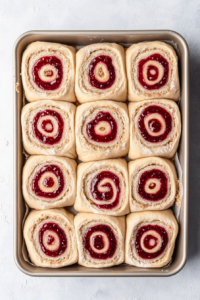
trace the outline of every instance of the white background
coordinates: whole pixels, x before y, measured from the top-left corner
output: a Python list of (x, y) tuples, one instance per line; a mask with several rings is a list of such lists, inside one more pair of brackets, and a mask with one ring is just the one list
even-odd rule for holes
[[(137, 1), (131, 0), (70, 0), (52, 0), (34, 1), (23, 0), (19, 1), (0, 0), (0, 296), (1, 300), (35, 299), (39, 300), (64, 299), (108, 299), (153, 300), (184, 299), (191, 300), (200, 299), (200, 223), (200, 193), (198, 189), (200, 177), (199, 171), (200, 155), (200, 127), (199, 123), (200, 109), (200, 1), (189, 0), (170, 0), (166, 1), (142, 0)], [(40, 30), (84, 30), (153, 29), (170, 29), (179, 32), (187, 41), (190, 47), (191, 59), (190, 75), (191, 79), (190, 112), (190, 200), (189, 227), (189, 252), (187, 264), (179, 274), (169, 278), (32, 278), (21, 273), (15, 265), (13, 258), (13, 189), (12, 185), (13, 169), (13, 85), (12, 62), (12, 51), (13, 45), (18, 36), (24, 32), (35, 29)]]

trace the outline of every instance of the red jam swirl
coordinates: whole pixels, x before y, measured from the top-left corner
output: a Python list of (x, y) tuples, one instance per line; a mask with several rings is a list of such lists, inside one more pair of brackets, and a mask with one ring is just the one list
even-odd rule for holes
[[(87, 124), (86, 129), (87, 134), (89, 138), (90, 139), (96, 142), (105, 143), (111, 142), (111, 141), (115, 140), (115, 139), (117, 135), (117, 124), (115, 120), (109, 112), (100, 111), (97, 115), (91, 122)], [(101, 122), (103, 121), (108, 122), (110, 126), (111, 129), (109, 133), (105, 135), (103, 133), (101, 134), (97, 134), (95, 131), (95, 126)]]
[[(102, 259), (106, 260), (107, 259), (112, 258), (116, 250), (117, 246), (117, 241), (115, 235), (113, 231), (110, 227), (102, 224), (94, 226), (90, 228), (89, 228), (84, 238), (84, 247), (93, 259)], [(91, 239), (90, 238), (93, 233), (95, 233), (96, 232), (101, 232), (106, 234), (109, 244), (108, 248), (105, 252), (101, 253), (98, 253), (93, 250), (90, 244)], [(101, 237), (96, 237), (94, 240), (94, 247), (98, 250), (102, 249), (105, 246)]]
[[(52, 257), (56, 257), (61, 255), (66, 251), (67, 247), (67, 239), (66, 235), (64, 231), (57, 223), (49, 222), (44, 224), (43, 225), (39, 231), (39, 242), (42, 250), (45, 255)], [(55, 250), (50, 250), (45, 247), (43, 242), (43, 238), (44, 234), (47, 230), (53, 231), (57, 236), (59, 240), (59, 245), (57, 249)], [(51, 246), (54, 242), (54, 237), (50, 235), (49, 234), (47, 244)]]
[[(158, 241), (157, 237), (154, 236), (150, 234), (146, 236), (144, 240), (144, 244), (145, 248), (146, 248), (150, 250), (154, 248), (156, 245), (157, 247)], [(153, 239), (154, 243), (152, 245), (151, 242)]]
[(48, 133), (49, 133), (53, 132), (54, 128), (53, 124), (51, 120), (43, 120), (41, 124), (41, 128)]
[(47, 177), (47, 179), (46, 177), (43, 183), (43, 184), (45, 187), (49, 187), (49, 188), (53, 187), (54, 183), (54, 181), (52, 177)]
[[(151, 55), (145, 59), (140, 60), (140, 61), (138, 64), (138, 80), (143, 87), (148, 90), (154, 90), (159, 89), (164, 86), (167, 82), (169, 74), (169, 65), (168, 61), (161, 55), (156, 53)], [(149, 62), (150, 61), (155, 61), (161, 64), (162, 67), (164, 72), (163, 71), (163, 76), (160, 81), (156, 83), (151, 85), (146, 83), (145, 81), (144, 74), (144, 67), (147, 62)], [(159, 73), (159, 69), (155, 66), (153, 64), (148, 66), (146, 75), (148, 80), (151, 81), (155, 81), (157, 78), (158, 80)]]
[(53, 236), (49, 235), (48, 238), (47, 244), (49, 245), (53, 245), (55, 240), (55, 238)]
[[(169, 238), (168, 237), (167, 231), (162, 227), (158, 225), (154, 225), (148, 224), (150, 225), (141, 226), (137, 231), (135, 239), (135, 246), (137, 254), (143, 259), (154, 259), (161, 255), (164, 251), (168, 243)], [(162, 243), (161, 242), (161, 246), (158, 251), (149, 253), (144, 250), (141, 245), (141, 239), (143, 235), (144, 234), (150, 230), (154, 231), (160, 235)], [(146, 236), (144, 240), (144, 247), (150, 250), (157, 246), (158, 241), (157, 237), (150, 234)], [(153, 247), (150, 243), (150, 240), (152, 239), (154, 240), (154, 244)]]
[(94, 239), (94, 247), (99, 250), (103, 249), (104, 247), (104, 241), (101, 235), (97, 235), (99, 236), (95, 236)]
[[(148, 105), (141, 113), (141, 114), (138, 119), (138, 127), (141, 134), (143, 138), (147, 141), (152, 143), (156, 143), (164, 141), (170, 133), (172, 129), (172, 118), (169, 112), (165, 109), (160, 106), (156, 105)], [(145, 118), (154, 113), (156, 113), (160, 115), (163, 119), (165, 123), (165, 129), (164, 133), (161, 134), (156, 136), (150, 135), (146, 128), (144, 121), (145, 121)], [(161, 124), (159, 120), (152, 119), (148, 124), (149, 125), (149, 129), (153, 132), (159, 132), (160, 129), (162, 125)]]
[[(112, 61), (111, 57), (103, 55), (97, 57), (92, 60), (89, 66), (89, 81), (92, 86), (99, 89), (105, 89), (110, 88), (113, 84), (115, 80), (116, 76), (115, 73), (115, 69), (112, 63)], [(98, 63), (101, 63), (105, 64), (106, 67), (108, 72), (109, 72), (109, 79), (105, 82), (100, 82), (95, 76), (95, 69)]]
[[(64, 122), (60, 114), (57, 112), (53, 110), (48, 109), (37, 113), (33, 120), (33, 124), (32, 125), (34, 135), (35, 135), (40, 142), (44, 144), (53, 145), (59, 143), (62, 137), (64, 129)], [(58, 129), (55, 135), (53, 136), (44, 135), (39, 129), (38, 127), (38, 123), (41, 117), (46, 117), (46, 120), (43, 120), (41, 126), (42, 129), (48, 133), (46, 134), (53, 132), (54, 127), (52, 121), (50, 120), (48, 120), (48, 116), (50, 116), (54, 117), (55, 121), (57, 122), (58, 128)], [(51, 124), (51, 128), (49, 129), (48, 130), (47, 124)]]
[[(63, 77), (63, 66), (61, 61), (58, 57), (54, 56), (44, 56), (46, 57), (41, 57), (34, 65), (32, 69), (32, 72), (33, 80), (38, 87), (43, 90), (52, 91), (58, 89), (61, 84)], [(40, 77), (39, 73), (42, 67), (47, 66), (45, 65), (50, 65), (54, 67), (56, 69), (57, 75), (56, 73), (56, 78), (52, 81), (51, 82), (43, 81)], [(46, 76), (50, 77), (53, 76), (53, 72), (54, 71), (50, 70), (48, 75)]]
[[(51, 198), (55, 198), (59, 196), (62, 192), (64, 188), (64, 177), (61, 169), (56, 165), (52, 165), (54, 164), (50, 165), (46, 165), (41, 168), (35, 175), (32, 181), (32, 190), (35, 194), (38, 197)], [(58, 187), (52, 192), (46, 192), (42, 191), (39, 185), (39, 182), (43, 174), (47, 173), (45, 172), (50, 172), (55, 175), (57, 179)], [(47, 177), (46, 179), (45, 177), (44, 183), (45, 187), (51, 187), (54, 185), (54, 181), (52, 177)]]
[(110, 210), (114, 208), (119, 204), (120, 192), (121, 192), (120, 185), (120, 180), (118, 176), (113, 173), (109, 171), (102, 171), (93, 178), (91, 182), (91, 193), (93, 197), (95, 200), (104, 201), (108, 201), (112, 199), (114, 194), (113, 188), (111, 184), (108, 182), (101, 186), (103, 187), (107, 187), (109, 189), (105, 192), (103, 192), (99, 191), (98, 187), (101, 181), (105, 179), (106, 178), (110, 179), (114, 182), (116, 189), (116, 197), (112, 203), (108, 204), (101, 204), (103, 205), (96, 204), (97, 207), (101, 209), (110, 209)]
[(162, 126), (159, 120), (155, 119), (151, 119), (148, 123), (148, 125), (151, 131), (156, 133), (160, 131)]
[[(166, 176), (164, 172), (158, 169), (151, 169), (153, 170), (146, 171), (140, 176), (138, 185), (137, 190), (138, 193), (143, 199), (151, 201), (157, 201), (161, 200), (167, 195), (168, 187), (168, 179)], [(146, 182), (150, 179), (158, 179), (160, 183), (160, 188), (157, 193), (147, 193), (145, 190), (145, 185), (149, 183)], [(155, 188), (156, 184), (154, 183), (148, 188), (152, 189)]]

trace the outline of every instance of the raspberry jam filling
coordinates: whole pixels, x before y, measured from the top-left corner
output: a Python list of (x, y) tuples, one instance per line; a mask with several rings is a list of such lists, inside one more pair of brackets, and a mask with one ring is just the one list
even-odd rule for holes
[(54, 181), (52, 177), (46, 177), (43, 183), (44, 186), (48, 188), (49, 186), (49, 188), (53, 186), (54, 186)]
[[(117, 247), (117, 241), (114, 233), (110, 226), (101, 224), (89, 228), (84, 238), (84, 246), (85, 248), (92, 258), (97, 259), (103, 259), (105, 260), (113, 257)], [(98, 250), (102, 250), (105, 246), (105, 251), (100, 253), (99, 254)], [(92, 235), (96, 232), (99, 234), (92, 238)], [(97, 252), (94, 252), (96, 248)]]
[(155, 119), (151, 119), (148, 123), (148, 125), (150, 129), (152, 132), (156, 132), (156, 133), (160, 131), (162, 126), (162, 125), (159, 120)]
[(158, 78), (159, 72), (157, 67), (153, 66), (149, 66), (147, 70), (147, 76), (148, 80), (153, 81), (154, 81)]
[[(61, 169), (56, 165), (51, 164), (53, 165), (46, 165), (41, 168), (35, 175), (32, 181), (32, 190), (35, 194), (38, 197), (51, 198), (55, 198), (59, 196), (62, 192), (64, 188), (64, 177)], [(52, 188), (55, 184), (55, 189), (52, 190)], [(45, 173), (48, 173), (47, 177), (45, 177)], [(49, 173), (51, 174), (52, 172), (52, 177), (50, 177)], [(51, 191), (48, 191), (48, 188), (51, 188)], [(42, 180), (44, 182), (41, 182), (41, 178)]]
[(149, 235), (148, 234), (146, 238), (145, 236), (144, 242), (144, 246), (145, 248), (150, 250), (154, 248), (156, 245), (157, 247), (158, 241), (158, 239), (157, 238), (150, 234)]
[(101, 235), (96, 235), (98, 236), (95, 236), (93, 241), (94, 245), (95, 248), (99, 250), (102, 250), (103, 249), (105, 245), (103, 239)]
[[(58, 89), (61, 84), (63, 77), (63, 66), (61, 61), (58, 57), (54, 56), (46, 56), (41, 58), (33, 65), (32, 72), (33, 80), (38, 87), (43, 90), (52, 91)], [(46, 66), (47, 70), (45, 72), (45, 76), (48, 77), (48, 81), (45, 81), (41, 78), (40, 73), (41, 69)], [(53, 70), (48, 70), (48, 65), (53, 67)], [(49, 82), (49, 77), (53, 77), (51, 82), (50, 80)], [(55, 72), (56, 74), (53, 73)]]
[[(61, 255), (66, 251), (67, 247), (67, 238), (65, 232), (60, 227), (57, 223), (49, 222), (50, 223), (46, 223), (40, 228), (39, 233), (39, 240), (40, 246), (45, 255), (47, 255), (51, 257), (56, 257)], [(47, 240), (45, 243), (45, 234), (48, 230)], [(57, 245), (56, 249), (52, 250), (51, 251), (52, 248), (51, 247), (55, 245), (53, 244)], [(52, 236), (51, 234), (52, 232)], [(49, 250), (48, 248), (49, 246)]]
[[(112, 63), (112, 58), (108, 56), (102, 55), (97, 57), (92, 60), (89, 66), (89, 81), (92, 86), (98, 89), (106, 89), (111, 87), (112, 86), (114, 82), (116, 77), (115, 73), (115, 69)], [(105, 77), (106, 81), (101, 81), (101, 77), (103, 80)], [(97, 69), (98, 67), (98, 71)]]
[[(142, 112), (138, 119), (138, 127), (141, 134), (143, 138), (147, 141), (152, 143), (156, 143), (164, 141), (168, 136), (172, 130), (172, 118), (169, 112), (165, 109), (160, 106), (156, 105), (150, 105), (145, 108)], [(149, 121), (147, 126), (145, 123), (145, 118), (152, 116), (150, 115), (153, 114), (158, 114), (163, 120), (164, 125), (160, 123), (160, 120), (154, 118)], [(164, 132), (160, 134), (159, 133), (161, 130), (163, 126), (164, 126)], [(158, 133), (158, 135), (153, 135), (153, 133)], [(152, 132), (152, 135), (149, 133)]]
[[(48, 109), (37, 113), (33, 120), (33, 122), (32, 126), (34, 135), (35, 135), (40, 142), (45, 144), (52, 145), (59, 143), (62, 137), (64, 129), (64, 122), (60, 114), (57, 112), (53, 110)], [(53, 132), (55, 124), (57, 125), (57, 129), (56, 133), (52, 137), (51, 133)], [(40, 125), (40, 118), (44, 119)], [(53, 121), (49, 119), (53, 117), (54, 121), (54, 122)], [(44, 133), (45, 131), (46, 135)]]
[[(161, 255), (164, 251), (168, 243), (169, 238), (168, 237), (167, 231), (162, 227), (158, 225), (152, 225), (148, 224), (150, 225), (141, 226), (137, 231), (135, 239), (135, 246), (137, 254), (143, 259), (154, 259)], [(155, 247), (155, 252), (152, 251)], [(148, 252), (148, 250), (151, 250), (151, 252)], [(159, 243), (161, 245), (158, 247)], [(148, 233), (149, 230), (149, 235)]]
[(48, 236), (47, 245), (53, 245), (55, 241), (55, 238), (52, 236), (50, 235)]
[[(139, 179), (137, 190), (138, 193), (143, 199), (151, 201), (158, 201), (163, 199), (167, 195), (168, 189), (168, 179), (163, 171), (162, 171), (158, 169), (154, 169), (147, 171), (143, 172)], [(146, 187), (149, 188), (152, 193), (146, 191)], [(158, 183), (153, 182), (151, 182), (155, 180), (153, 179), (157, 179)], [(154, 189), (156, 189), (156, 193), (154, 193)]]
[(41, 128), (48, 133), (54, 132), (53, 131), (54, 127), (52, 121), (50, 120), (43, 120), (41, 124)]
[(96, 142), (105, 143), (113, 141), (116, 138), (117, 134), (117, 124), (115, 120), (109, 112), (100, 111), (97, 115), (91, 122), (87, 124), (86, 129), (87, 134), (90, 139)]
[[(168, 61), (161, 55), (156, 53), (151, 55), (145, 59), (140, 60), (138, 64), (138, 80), (143, 87), (144, 88), (148, 90), (154, 90), (159, 89), (164, 86), (167, 82), (169, 74), (169, 65)], [(161, 67), (163, 74), (161, 78), (159, 76), (161, 71), (155, 64), (154, 66), (154, 62), (159, 63)], [(147, 83), (145, 77), (146, 77), (148, 81), (156, 81), (154, 85), (153, 83), (152, 85)], [(152, 62), (152, 65), (148, 63), (148, 66), (146, 70), (145, 66), (148, 62)]]
[[(91, 193), (94, 199), (100, 201), (105, 201), (114, 200), (109, 204), (101, 204), (103, 205), (96, 204), (97, 207), (101, 209), (112, 209), (116, 207), (119, 203), (120, 193), (121, 192), (120, 187), (120, 181), (118, 176), (113, 173), (109, 171), (102, 171), (93, 178), (91, 182)], [(104, 179), (111, 179), (114, 184), (114, 188), (109, 181), (105, 183), (99, 188), (99, 186)], [(106, 191), (100, 191), (100, 188), (107, 188)], [(114, 195), (116, 195), (115, 199)], [(113, 187), (115, 190), (114, 192)]]
[(149, 186), (150, 189), (153, 189), (157, 186), (156, 185), (155, 183), (151, 183)]

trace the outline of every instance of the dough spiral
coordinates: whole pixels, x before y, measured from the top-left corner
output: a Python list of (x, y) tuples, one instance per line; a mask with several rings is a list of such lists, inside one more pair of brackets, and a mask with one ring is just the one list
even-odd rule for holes
[(79, 258), (78, 263), (86, 267), (91, 267), (98, 268), (107, 267), (120, 264), (124, 261), (124, 245), (125, 223), (125, 217), (114, 217), (102, 215), (98, 215), (89, 213), (78, 213), (75, 218), (75, 227), (78, 244)]
[(130, 208), (132, 212), (136, 211), (151, 210), (161, 210), (166, 209), (173, 205), (176, 197), (177, 191), (177, 176), (175, 168), (171, 161), (162, 158), (154, 157), (150, 157), (139, 159), (129, 163), (129, 188)]
[(171, 99), (177, 101), (180, 96), (180, 91), (178, 69), (178, 58), (175, 51), (171, 46), (167, 44), (162, 42), (157, 41), (155, 42), (146, 42), (135, 44), (128, 48), (126, 52), (126, 62), (128, 82), (128, 101), (139, 101), (149, 99), (153, 99), (164, 98)]
[(118, 101), (125, 101), (127, 97), (127, 81), (125, 71), (125, 61), (124, 50), (122, 46), (116, 44), (102, 43), (94, 44), (84, 47), (77, 52), (76, 59), (76, 82), (75, 89), (77, 98), (80, 103), (83, 103), (98, 100), (104, 100), (106, 99)]
[(69, 206), (74, 204), (76, 192), (76, 161), (64, 157), (46, 156), (30, 156), (27, 161), (24, 167), (23, 172), (23, 193), (25, 200), (30, 207), (36, 209), (45, 209), (49, 208)]
[(94, 163), (95, 162), (83, 163), (78, 166), (77, 194), (75, 204), (75, 209), (80, 212), (88, 212), (103, 213), (107, 215), (112, 215), (119, 216), (127, 214), (129, 212), (128, 195), (128, 177), (127, 164), (124, 159), (114, 159), (112, 160), (106, 160)]
[(35, 42), (30, 44), (24, 52), (22, 59), (22, 79), (26, 97), (29, 102), (46, 99), (58, 100), (62, 100), (71, 102), (75, 102), (76, 98), (75, 97), (74, 84), (75, 86), (75, 48), (68, 46), (55, 43), (41, 42)]
[(25, 222), (24, 231), (24, 236), (29, 255), (31, 260), (36, 266), (45, 267), (56, 268), (65, 266), (70, 265), (77, 262), (78, 259), (77, 246), (74, 227), (74, 216), (63, 208), (61, 209), (42, 210), (40, 211), (34, 210), (30, 212)]
[(178, 231), (178, 225), (176, 220), (171, 210), (166, 210), (159, 212), (153, 211), (132, 213), (127, 216), (127, 222), (125, 260), (126, 263), (140, 267), (161, 267), (166, 265), (170, 262), (173, 252)]
[(129, 120), (127, 112), (127, 108), (125, 104), (121, 103), (117, 103), (112, 101), (97, 101), (99, 102), (87, 103), (82, 105), (77, 108), (76, 121), (76, 141), (77, 153), (80, 160), (84, 161), (99, 160), (107, 158), (113, 158), (127, 155), (128, 150), (129, 134)]
[(170, 158), (173, 157), (177, 149), (180, 137), (181, 131), (181, 124), (180, 113), (179, 109), (177, 105), (174, 101), (161, 99), (162, 100), (150, 100), (134, 103), (129, 104), (130, 128), (130, 141), (129, 158), (134, 159), (143, 157), (148, 156), (158, 156)]
[(48, 100), (44, 100), (28, 104), (23, 107), (22, 112), (21, 118), (23, 138), (23, 142), (25, 150), (30, 154), (62, 155), (67, 156), (71, 158), (76, 158), (75, 145), (75, 128), (74, 121), (76, 108), (73, 104), (65, 102)]

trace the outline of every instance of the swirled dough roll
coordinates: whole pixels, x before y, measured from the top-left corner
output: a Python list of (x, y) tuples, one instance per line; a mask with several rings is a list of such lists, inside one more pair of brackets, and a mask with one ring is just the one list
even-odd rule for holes
[(27, 218), (25, 222), (24, 229), (24, 236), (29, 256), (31, 260), (36, 266), (53, 268), (57, 268), (67, 266), (76, 263), (78, 260), (78, 256), (77, 245), (74, 227), (74, 216), (66, 210), (62, 208), (58, 209), (42, 210), (35, 210), (31, 211)]
[(178, 147), (181, 131), (181, 121), (179, 108), (175, 102), (170, 100), (161, 99), (159, 100), (148, 100), (140, 102), (134, 103), (129, 103), (130, 131), (130, 145), (128, 157), (132, 159), (135, 159), (147, 156), (159, 156), (163, 157), (170, 158), (174, 156)]
[(87, 161), (100, 160), (104, 159), (120, 157), (124, 156), (128, 153), (129, 141), (129, 119), (127, 111), (127, 106), (123, 103), (119, 103), (112, 101), (98, 101), (96, 102), (88, 103), (78, 106), (76, 116), (76, 148), (79, 159), (85, 162)]
[(23, 54), (22, 61), (22, 80), (26, 98), (30, 102), (38, 100), (50, 100), (62, 100), (70, 102), (76, 102), (75, 91), (75, 48), (70, 46), (55, 43), (43, 42), (34, 42), (29, 45)]
[(31, 208), (38, 209), (43, 209), (59, 207), (63, 207), (73, 205), (75, 200), (76, 194), (76, 162), (73, 160), (65, 157), (45, 156), (35, 155), (37, 156), (30, 156), (27, 161), (24, 167), (23, 172), (23, 192), (24, 198), (27, 203)]
[(144, 267), (155, 268), (162, 267), (166, 265), (171, 261), (176, 239), (178, 232), (178, 225), (176, 220), (171, 210), (167, 210), (163, 211), (151, 211), (132, 213), (127, 216), (126, 223), (127, 227), (126, 232), (125, 259), (125, 263), (140, 267)]
[(100, 213), (108, 215), (119, 216), (124, 215), (130, 212), (129, 208), (128, 193), (128, 174), (127, 163), (125, 159), (112, 159), (95, 162), (83, 163), (79, 164), (77, 172), (78, 179), (77, 180), (77, 194), (74, 208), (79, 212), (89, 212)]
[(149, 210), (163, 210), (168, 208), (174, 204), (175, 199), (177, 192), (177, 176), (175, 168), (171, 161), (162, 158), (156, 157), (146, 157), (148, 158), (143, 158), (129, 162), (128, 166), (129, 168), (129, 194), (130, 208), (132, 212), (138, 211)]
[(98, 43), (89, 45), (79, 50), (76, 55), (76, 81), (75, 90), (77, 99), (81, 103), (89, 102), (97, 100), (106, 100), (106, 99), (118, 101), (127, 101), (127, 81), (125, 67), (125, 59), (124, 48), (118, 44), (106, 43)]
[(126, 63), (128, 83), (128, 101), (139, 101), (149, 99), (167, 98), (175, 101), (179, 100), (180, 94), (180, 90), (178, 70), (178, 58), (173, 48), (169, 45), (163, 42), (157, 41), (153, 42), (144, 42), (132, 45), (126, 52)]
[(67, 102), (47, 100), (42, 100), (44, 101), (39, 101), (25, 105), (22, 110), (21, 121), (22, 126), (23, 144), (26, 151), (31, 155), (36, 154), (55, 155), (66, 156), (70, 158), (76, 158), (75, 143), (75, 115), (76, 109), (75, 105)]
[(78, 263), (86, 267), (101, 268), (108, 267), (119, 264), (124, 262), (124, 249), (125, 227), (125, 217), (116, 217), (96, 214), (88, 213), (80, 213), (75, 216), (74, 222), (77, 240), (79, 254), (79, 258)]

